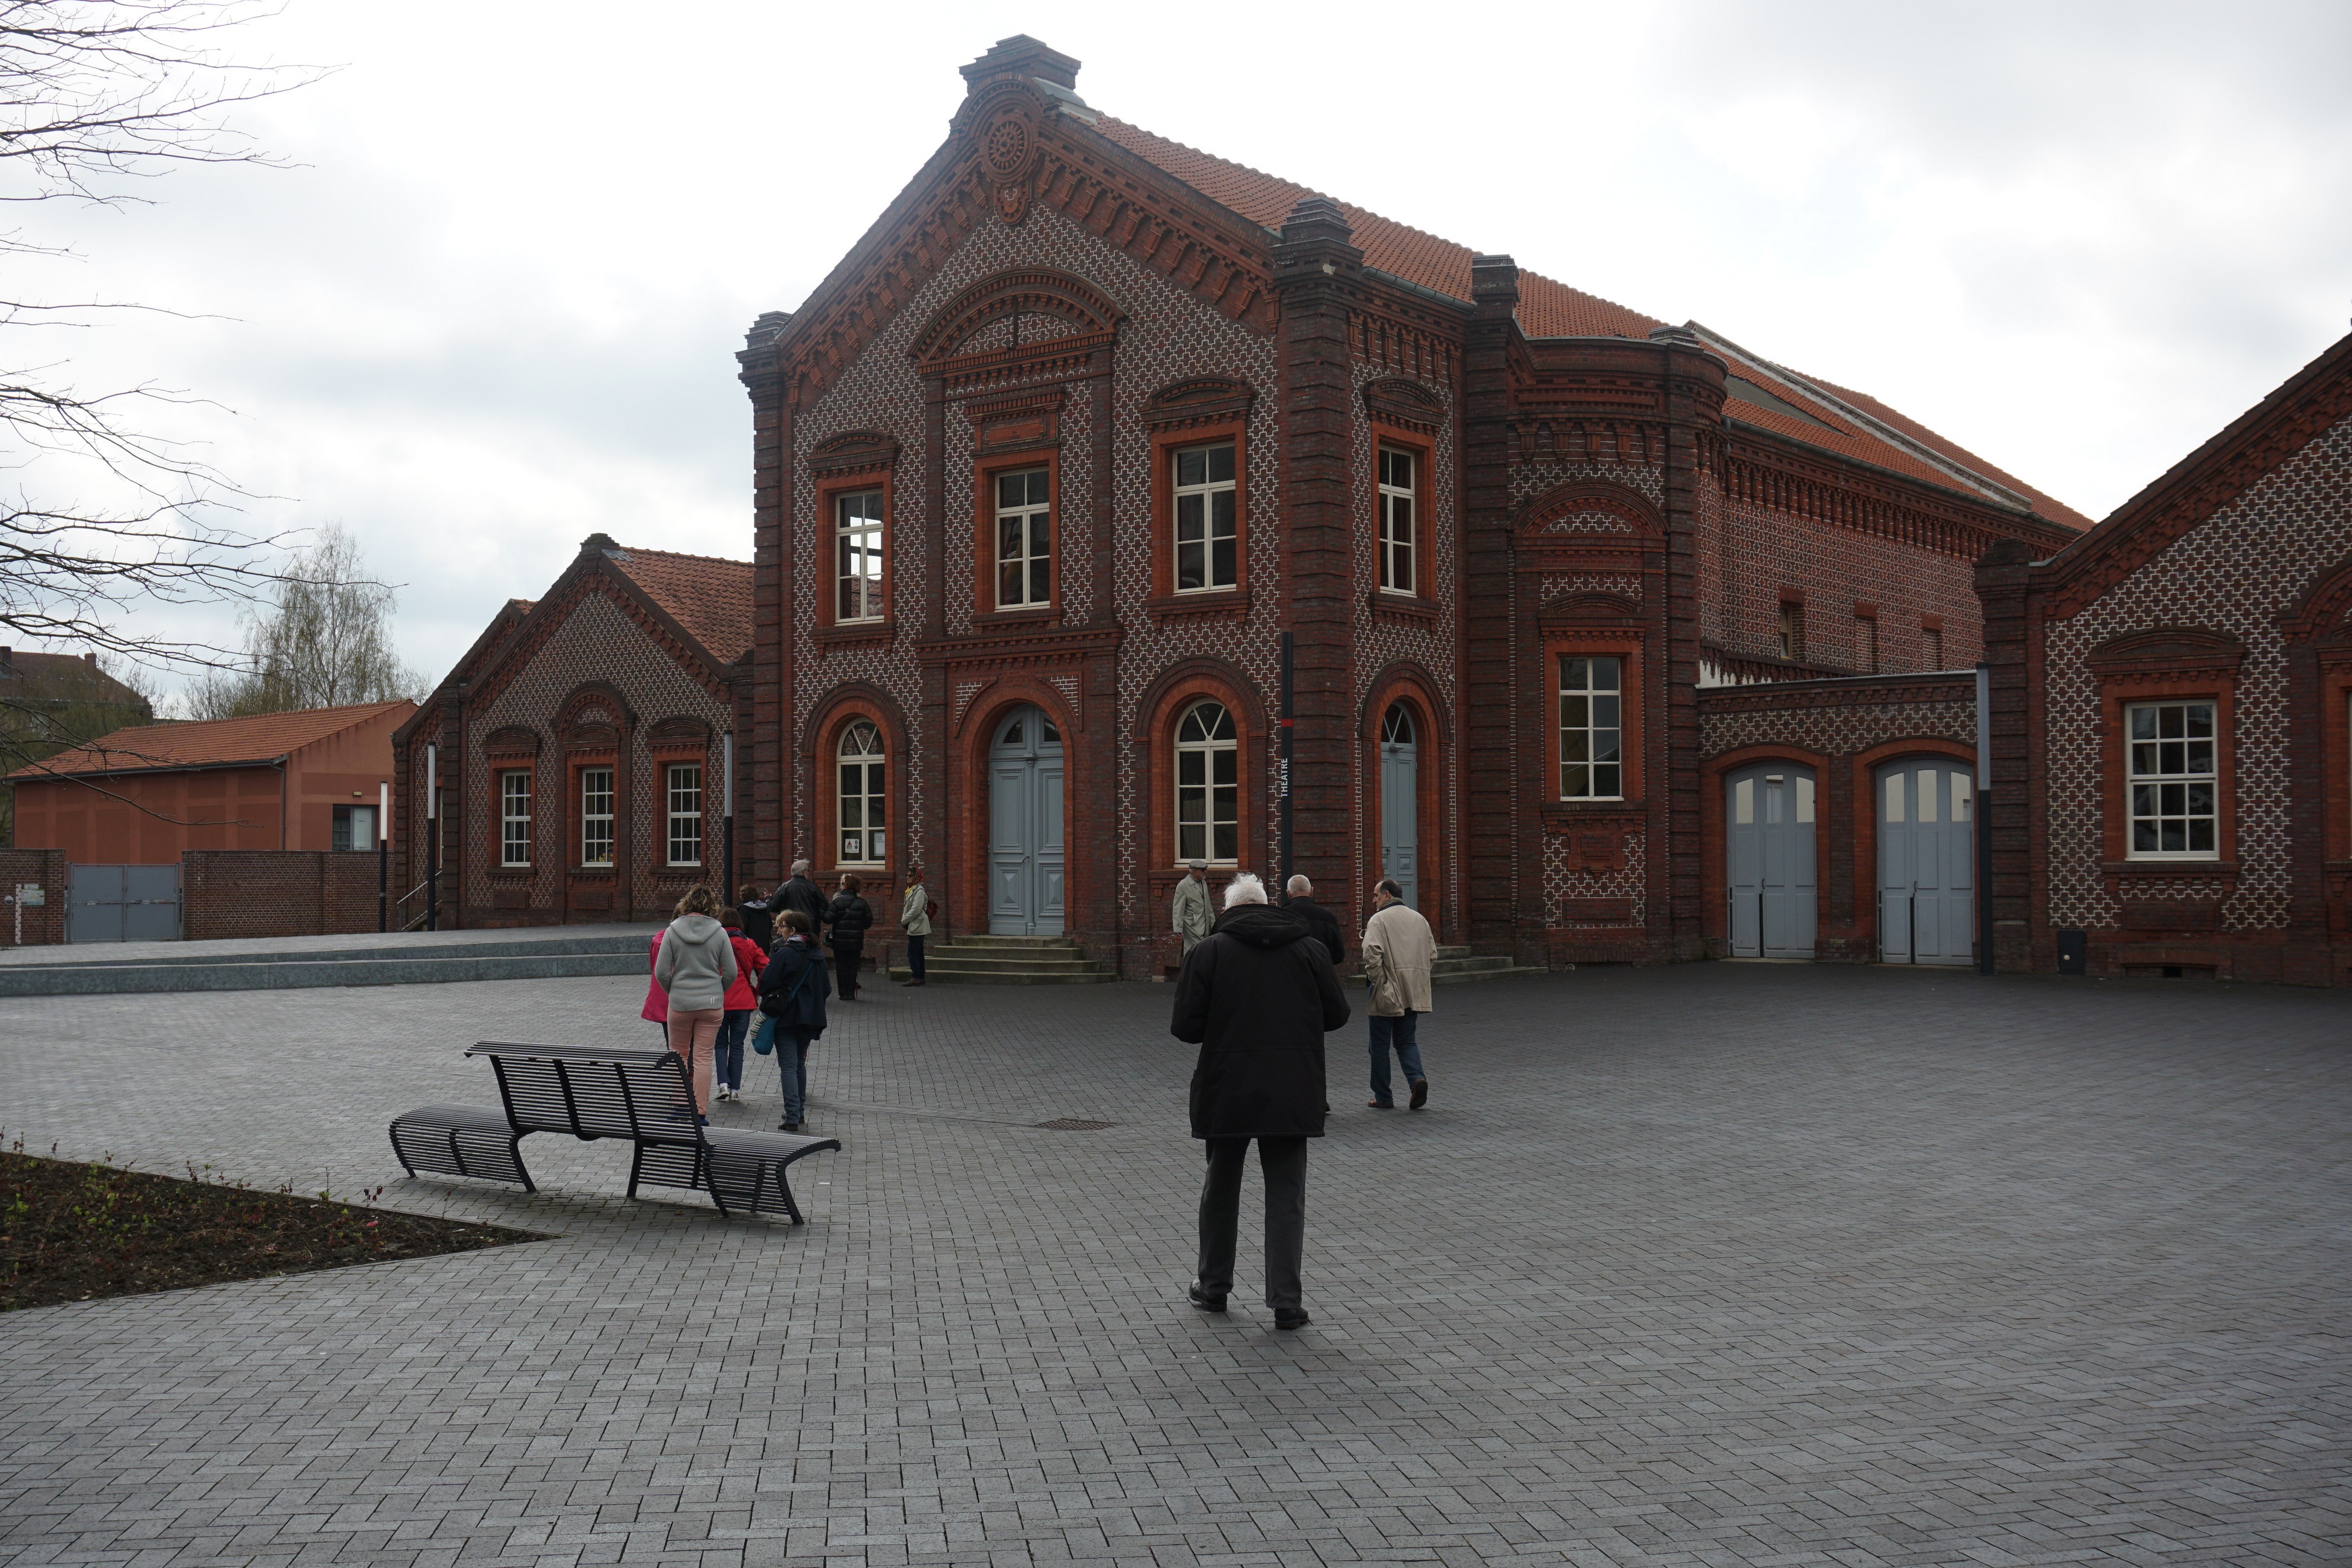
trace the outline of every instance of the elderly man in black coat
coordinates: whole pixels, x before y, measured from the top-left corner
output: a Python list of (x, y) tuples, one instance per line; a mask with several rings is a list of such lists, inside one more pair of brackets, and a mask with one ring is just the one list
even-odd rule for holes
[(1301, 1286), (1307, 1139), (1322, 1135), (1327, 1103), (1323, 1035), (1348, 1023), (1350, 1010), (1328, 953), (1297, 914), (1267, 905), (1261, 880), (1243, 873), (1226, 888), (1224, 911), (1211, 935), (1185, 958), (1175, 997), (1171, 1033), (1202, 1047), (1191, 1085), (1192, 1135), (1205, 1141), (1208, 1169), (1201, 1202), (1198, 1270), (1189, 1299), (1205, 1311), (1224, 1312), (1233, 1280), (1241, 1184), (1249, 1142), (1256, 1139), (1265, 1189), (1265, 1264), (1268, 1302), (1280, 1330), (1307, 1325)]

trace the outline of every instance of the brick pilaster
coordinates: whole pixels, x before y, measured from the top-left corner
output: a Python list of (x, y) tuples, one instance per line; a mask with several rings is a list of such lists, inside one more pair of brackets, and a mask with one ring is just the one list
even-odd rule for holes
[(1991, 750), (1989, 799), (1979, 805), (1979, 830), (1991, 835), (1991, 887), (1979, 891), (1992, 902), (1996, 968), (2008, 973), (2035, 968), (2035, 955), (2045, 936), (2035, 896), (2032, 830), (2041, 810), (2032, 761), (2037, 745), (2030, 634), (2032, 549), (2022, 544), (2006, 540), (1990, 549), (1976, 567), (1975, 590), (1983, 612), (1984, 657), (1990, 666)]
[[(1293, 846), (1295, 866), (1343, 907), (1354, 894), (1349, 875), (1360, 807), (1352, 784), (1352, 374), (1347, 330), (1349, 301), (1360, 280), (1363, 256), (1339, 206), (1323, 197), (1299, 201), (1273, 251), (1274, 289), (1279, 304), (1282, 466), (1282, 624), (1294, 633)], [(1276, 767), (1279, 737), (1266, 756), (1269, 770)]]
[[(1465, 619), (1462, 694), (1466, 811), (1460, 883), (1469, 939), (1475, 944), (1518, 944), (1518, 915), (1527, 895), (1517, 871), (1531, 871), (1538, 882), (1537, 897), (1526, 913), (1540, 925), (1540, 827), (1515, 799), (1531, 767), (1519, 758), (1509, 720), (1525, 685), (1514, 664), (1514, 616), (1473, 613)], [(1461, 526), (1465, 601), (1473, 606), (1513, 605), (1515, 588), (1508, 511), (1508, 357), (1518, 296), (1517, 266), (1508, 256), (1473, 257), (1473, 313), (1465, 330), (1461, 404)], [(1517, 630), (1519, 643), (1536, 636), (1530, 625)], [(1515, 853), (1523, 836), (1526, 852)]]
[(739, 775), (746, 786), (739, 791), (739, 881), (780, 882), (784, 872), (795, 796), (786, 732), (792, 693), (790, 663), (793, 558), (789, 540), (791, 419), (776, 344), (791, 321), (790, 313), (771, 311), (757, 318), (738, 357), (740, 372), (752, 405), (753, 597), (754, 624), (751, 677), (738, 705)]

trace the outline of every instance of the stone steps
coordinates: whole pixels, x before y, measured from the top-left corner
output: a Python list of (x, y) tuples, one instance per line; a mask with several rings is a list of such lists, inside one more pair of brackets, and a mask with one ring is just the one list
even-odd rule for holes
[(12, 964), (0, 968), (0, 996), (140, 994), (394, 985), (647, 974), (647, 936), (638, 931), (614, 935), (591, 928), (538, 937), (373, 945), (356, 937), (348, 947), (273, 950), (266, 940), (239, 945), (245, 951), (112, 958), (83, 956), (89, 949), (60, 946), (58, 962)]
[[(926, 945), (926, 978), (933, 983), (986, 985), (1065, 985), (1109, 983), (1118, 977), (1107, 963), (1088, 957), (1074, 940), (1058, 937), (961, 936), (949, 942)], [(901, 963), (889, 970), (892, 980), (909, 978), (909, 972)]]

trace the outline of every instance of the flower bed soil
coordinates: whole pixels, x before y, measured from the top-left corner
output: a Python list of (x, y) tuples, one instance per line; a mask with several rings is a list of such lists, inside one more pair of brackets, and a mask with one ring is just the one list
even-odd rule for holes
[(190, 1180), (0, 1150), (0, 1311), (441, 1254), (545, 1239), (541, 1235), (499, 1227), (381, 1210), (326, 1196), (261, 1190), (207, 1178), (192, 1168)]

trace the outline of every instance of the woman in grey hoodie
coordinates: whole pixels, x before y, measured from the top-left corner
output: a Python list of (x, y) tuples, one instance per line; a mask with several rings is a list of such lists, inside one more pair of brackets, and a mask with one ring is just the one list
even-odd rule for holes
[(725, 994), (737, 977), (738, 966), (730, 937), (716, 916), (717, 904), (707, 887), (694, 886), (677, 905), (675, 918), (662, 938), (655, 962), (654, 978), (668, 994), (667, 1036), (671, 1051), (684, 1059), (693, 1086), (698, 1113), (706, 1112), (711, 1099), (715, 1042), (724, 1018)]

